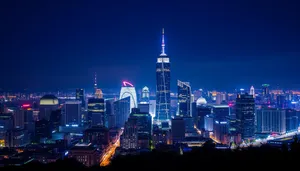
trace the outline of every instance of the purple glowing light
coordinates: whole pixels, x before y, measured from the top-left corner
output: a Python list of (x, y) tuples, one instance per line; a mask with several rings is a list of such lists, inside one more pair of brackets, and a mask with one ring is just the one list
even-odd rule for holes
[(127, 87), (128, 86), (134, 87), (133, 84), (129, 83), (131, 82), (123, 81), (123, 86)]

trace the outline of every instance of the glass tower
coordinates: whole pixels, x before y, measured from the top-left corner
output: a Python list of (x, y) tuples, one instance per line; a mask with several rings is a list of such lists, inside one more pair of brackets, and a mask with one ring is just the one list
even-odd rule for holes
[(179, 112), (179, 116), (184, 117), (190, 117), (191, 115), (191, 88), (189, 83), (187, 82), (183, 82), (179, 80), (177, 82), (178, 94)]
[(162, 51), (160, 55), (157, 59), (156, 68), (156, 110), (155, 121), (159, 124), (163, 122), (170, 122), (170, 115), (171, 117), (170, 110), (170, 63), (169, 58), (165, 52), (164, 34), (164, 30), (163, 29), (162, 36)]

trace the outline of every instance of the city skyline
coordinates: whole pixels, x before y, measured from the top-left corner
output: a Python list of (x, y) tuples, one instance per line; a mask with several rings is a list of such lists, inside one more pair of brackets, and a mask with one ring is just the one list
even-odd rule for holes
[[(166, 28), (167, 53), (171, 56), (172, 68), (171, 90), (176, 91), (176, 79), (185, 80), (191, 83), (192, 89), (204, 88), (209, 89), (223, 89), (246, 88), (252, 85), (256, 87), (264, 83), (285, 88), (297, 89), (300, 83), (297, 79), (297, 74), (291, 68), (295, 68), (299, 61), (298, 57), (300, 53), (297, 44), (300, 34), (296, 31), (300, 27), (296, 24), (298, 12), (292, 3), (274, 2), (270, 3), (254, 1), (249, 2), (230, 1), (233, 3), (223, 4), (220, 0), (213, 4), (206, 3), (198, 4), (193, 1), (183, 4), (175, 2), (171, 5), (166, 2), (161, 3), (155, 0), (150, 4), (132, 1), (128, 4), (120, 4), (113, 8), (113, 4), (108, 2), (85, 4), (75, 1), (73, 8), (67, 8), (66, 4), (50, 3), (45, 1), (32, 5), (21, 2), (14, 6), (9, 2), (2, 2), (4, 8), (1, 13), (4, 23), (2, 29), (4, 45), (1, 56), (7, 64), (1, 67), (0, 71), (4, 73), (0, 87), (4, 89), (20, 90), (26, 88), (36, 90), (79, 88), (89, 89), (93, 81), (94, 73), (98, 74), (98, 88), (119, 88), (121, 80), (129, 80), (137, 87), (149, 86), (150, 90), (155, 90), (155, 77), (154, 73), (156, 57), (160, 52), (160, 28)], [(48, 10), (39, 10), (41, 6)], [(123, 17), (118, 17), (122, 13), (126, 13)], [(287, 9), (280, 9), (283, 5)]]

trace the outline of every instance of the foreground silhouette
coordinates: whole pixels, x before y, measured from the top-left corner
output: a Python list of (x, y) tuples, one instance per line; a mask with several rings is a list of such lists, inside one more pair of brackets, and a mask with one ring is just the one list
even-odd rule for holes
[(49, 170), (57, 171), (64, 170), (120, 170), (141, 171), (150, 170), (154, 171), (159, 170), (167, 171), (180, 170), (201, 170), (205, 169), (216, 170), (228, 170), (232, 171), (247, 170), (272, 170), (285, 169), (283, 170), (293, 169), (297, 164), (300, 158), (300, 144), (298, 139), (295, 139), (295, 141), (290, 147), (274, 148), (267, 145), (264, 145), (260, 147), (250, 147), (246, 149), (226, 150), (221, 150), (215, 149), (213, 144), (209, 142), (205, 144), (202, 148), (195, 148), (190, 152), (184, 153), (182, 156), (178, 151), (170, 152), (164, 152), (155, 150), (149, 153), (132, 156), (120, 156), (115, 158), (109, 166), (105, 167), (96, 166), (89, 168), (86, 167), (74, 159), (68, 159), (62, 160), (46, 165), (34, 162), (28, 164), (20, 167), (12, 166), (1, 168), (1, 170), (40, 170), (38, 171)]

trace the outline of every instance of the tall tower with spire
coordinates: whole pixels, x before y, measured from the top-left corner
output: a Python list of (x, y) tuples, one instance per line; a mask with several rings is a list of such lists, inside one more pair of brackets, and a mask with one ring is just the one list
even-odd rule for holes
[(97, 88), (97, 73), (95, 71), (94, 76), (94, 96), (96, 94)]
[(162, 123), (170, 123), (171, 114), (170, 111), (170, 61), (165, 51), (165, 44), (164, 29), (162, 29), (162, 36), (161, 49), (162, 47), (161, 53), (157, 59), (156, 66), (156, 114), (154, 119), (155, 123), (159, 124), (160, 125), (167, 125)]

